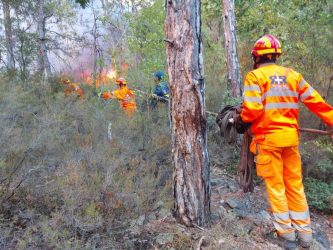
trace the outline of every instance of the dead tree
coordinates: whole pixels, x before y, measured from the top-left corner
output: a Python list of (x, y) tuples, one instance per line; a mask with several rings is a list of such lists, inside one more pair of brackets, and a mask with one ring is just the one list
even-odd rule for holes
[(205, 91), (201, 35), (201, 0), (166, 0), (166, 7), (167, 14), (165, 24), (166, 39), (167, 45), (166, 49), (168, 70), (171, 93), (171, 99), (170, 108), (172, 124), (171, 128), (172, 132), (172, 152), (174, 172), (173, 177), (174, 213), (179, 222), (189, 226), (199, 225), (200, 226), (209, 224), (210, 220), (210, 167), (207, 149), (207, 133), (206, 131), (207, 123), (205, 111), (205, 99), (204, 95)]
[(39, 64), (39, 69), (46, 77), (47, 78), (51, 76), (51, 67), (48, 56), (48, 51), (46, 43), (46, 21), (50, 16), (45, 15), (45, 5), (44, 0), (38, 0), (38, 10), (37, 29), (39, 41), (39, 56), (38, 60)]
[(15, 70), (14, 49), (14, 43), (12, 29), (12, 21), (11, 21), (9, 0), (2, 0), (2, 4), (3, 10), (4, 20), (5, 32), (6, 42), (7, 68), (9, 72), (13, 72)]
[(223, 15), (224, 33), (225, 49), (226, 53), (227, 75), (228, 88), (231, 92), (231, 97), (239, 97), (241, 94), (241, 89), (240, 74), (238, 58), (237, 47), (236, 32), (235, 28), (236, 24), (234, 8), (234, 0), (223, 0)]

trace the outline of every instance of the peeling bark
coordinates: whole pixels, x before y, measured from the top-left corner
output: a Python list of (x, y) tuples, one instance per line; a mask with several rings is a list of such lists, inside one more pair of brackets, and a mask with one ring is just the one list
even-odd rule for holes
[(12, 23), (10, 14), (10, 10), (9, 1), (7, 0), (2, 0), (3, 10), (4, 19), (5, 33), (6, 43), (7, 67), (8, 71), (12, 71), (15, 70), (14, 50), (14, 43), (12, 31)]
[(198, 225), (201, 226), (210, 224), (210, 167), (207, 149), (207, 133), (206, 131), (207, 123), (205, 111), (205, 101), (204, 94), (205, 90), (203, 64), (201, 36), (201, 0), (166, 0), (166, 8), (167, 14), (165, 24), (166, 42), (166, 49), (169, 79), (171, 94), (170, 108), (172, 125), (171, 128), (172, 132), (173, 162), (174, 169), (173, 178), (174, 206), (174, 214), (178, 221), (188, 226)]
[(228, 87), (231, 92), (231, 97), (239, 97), (242, 92), (241, 88), (240, 75), (240, 71), (239, 66), (237, 49), (236, 30), (235, 31), (236, 24), (234, 8), (234, 0), (223, 0), (223, 15), (224, 33), (225, 47), (227, 63), (227, 77)]

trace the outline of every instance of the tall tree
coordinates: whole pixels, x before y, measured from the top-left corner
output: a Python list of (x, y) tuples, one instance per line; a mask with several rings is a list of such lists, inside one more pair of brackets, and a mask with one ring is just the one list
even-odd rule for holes
[(51, 67), (48, 56), (48, 50), (46, 44), (46, 21), (48, 17), (46, 16), (45, 9), (45, 4), (44, 0), (38, 0), (38, 15), (37, 26), (37, 30), (39, 41), (39, 54), (40, 52), (39, 59), (39, 69), (42, 73), (46, 75), (47, 79), (51, 74)]
[(174, 208), (174, 213), (178, 221), (188, 226), (196, 224), (202, 226), (210, 223), (210, 196), (211, 192), (210, 183), (210, 167), (207, 149), (207, 133), (206, 131), (207, 123), (205, 111), (205, 99), (204, 95), (205, 91), (203, 61), (201, 35), (201, 0), (168, 0), (166, 3), (166, 15), (165, 28), (167, 45), (166, 49), (169, 78), (171, 90), (171, 107), (173, 162), (174, 169), (173, 178)]
[(15, 69), (14, 50), (14, 44), (12, 28), (12, 22), (10, 14), (10, 9), (9, 0), (2, 0), (3, 9), (4, 21), (5, 30), (6, 44), (7, 65), (7, 67), (8, 71), (12, 71)]
[(239, 66), (237, 49), (236, 28), (235, 30), (236, 24), (234, 6), (234, 0), (223, 0), (223, 15), (224, 33), (225, 49), (226, 53), (227, 73), (227, 77), (228, 87), (231, 92), (231, 97), (239, 97), (241, 94), (241, 87)]

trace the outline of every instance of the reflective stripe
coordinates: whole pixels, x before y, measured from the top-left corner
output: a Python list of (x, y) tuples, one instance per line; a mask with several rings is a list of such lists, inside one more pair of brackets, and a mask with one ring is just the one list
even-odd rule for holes
[(280, 237), (289, 241), (295, 241), (296, 239), (296, 237), (295, 232), (284, 233), (280, 233), (279, 231), (279, 235)]
[(312, 94), (315, 90), (310, 86), (309, 85), (309, 89), (300, 96), (302, 102), (308, 97), (312, 95)]
[(244, 96), (244, 101), (252, 103), (261, 103), (262, 101), (260, 97), (252, 97)]
[(247, 91), (257, 91), (261, 92), (261, 90), (259, 86), (257, 85), (245, 85), (244, 88), (244, 92)]
[(300, 89), (302, 89), (305, 85), (306, 84), (308, 83), (303, 79), (302, 80), (300, 84)]
[(295, 236), (294, 230), (292, 226), (291, 221), (289, 217), (289, 212), (284, 212), (286, 213), (273, 213), (274, 220), (273, 221), (274, 226), (280, 235), (285, 238), (287, 239), (294, 240)]
[(312, 230), (310, 224), (306, 225), (300, 225), (296, 223), (295, 222), (295, 221), (292, 223), (295, 229), (299, 232), (305, 232), (309, 233), (313, 231)]
[(307, 242), (311, 242), (312, 240), (312, 232), (298, 232), (298, 236), (302, 241)]
[(305, 220), (309, 219), (310, 215), (309, 216), (309, 211), (299, 212), (290, 211), (290, 218), (294, 220)]
[(299, 107), (298, 103), (268, 103), (263, 107), (267, 110), (272, 109), (299, 109)]
[(282, 220), (286, 221), (289, 220), (289, 212), (284, 212), (286, 213), (273, 213), (274, 219), (278, 220)]
[(272, 89), (271, 89), (267, 92), (263, 94), (263, 99), (265, 99), (267, 97), (298, 97), (299, 94), (295, 91), (294, 91), (287, 89), (278, 89), (274, 88)]
[(278, 222), (274, 220), (273, 219), (273, 223), (276, 230), (280, 233), (289, 233), (295, 230), (294, 229), (292, 226), (291, 222), (286, 224), (283, 224)]

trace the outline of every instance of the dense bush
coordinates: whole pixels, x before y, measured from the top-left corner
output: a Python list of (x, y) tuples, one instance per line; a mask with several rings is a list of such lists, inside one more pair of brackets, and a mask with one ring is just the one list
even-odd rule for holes
[(308, 200), (309, 206), (322, 211), (332, 213), (333, 211), (333, 183), (328, 184), (319, 180), (310, 177), (305, 179), (305, 188)]

